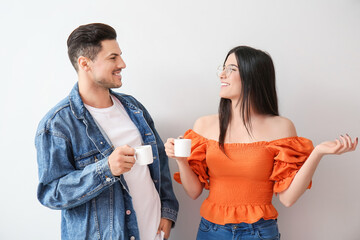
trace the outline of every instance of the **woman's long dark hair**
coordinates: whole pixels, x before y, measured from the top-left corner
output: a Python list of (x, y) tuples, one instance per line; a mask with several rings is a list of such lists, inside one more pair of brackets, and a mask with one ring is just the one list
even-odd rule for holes
[[(249, 135), (252, 136), (252, 129), (250, 111), (252, 107), (259, 114), (279, 116), (275, 80), (275, 72), (273, 62), (269, 54), (259, 50), (246, 46), (239, 46), (230, 50), (225, 59), (224, 65), (229, 55), (233, 53), (235, 54), (239, 70), (241, 81), (241, 93), (238, 104), (241, 104), (240, 113), (245, 127)], [(224, 153), (224, 143), (227, 130), (231, 120), (232, 114), (232, 104), (230, 99), (221, 98), (219, 106), (219, 125), (220, 129), (219, 142), (219, 146)]]

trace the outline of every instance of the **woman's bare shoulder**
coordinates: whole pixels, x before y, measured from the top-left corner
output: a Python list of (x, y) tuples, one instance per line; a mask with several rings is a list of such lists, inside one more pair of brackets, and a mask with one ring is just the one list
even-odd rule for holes
[(218, 129), (219, 123), (218, 115), (216, 114), (212, 115), (203, 116), (197, 119), (194, 124), (193, 129), (194, 131), (203, 136), (207, 138), (212, 138), (212, 137)]
[(277, 139), (290, 137), (297, 136), (296, 130), (295, 126), (291, 120), (285, 117), (281, 116), (272, 116), (267, 119), (267, 124), (272, 130), (272, 132), (273, 138)]

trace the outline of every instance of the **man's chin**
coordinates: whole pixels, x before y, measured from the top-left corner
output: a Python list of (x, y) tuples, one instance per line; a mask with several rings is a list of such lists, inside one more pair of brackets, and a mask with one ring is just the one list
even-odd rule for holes
[(111, 85), (109, 88), (120, 88), (122, 86), (122, 82), (118, 83), (116, 83)]

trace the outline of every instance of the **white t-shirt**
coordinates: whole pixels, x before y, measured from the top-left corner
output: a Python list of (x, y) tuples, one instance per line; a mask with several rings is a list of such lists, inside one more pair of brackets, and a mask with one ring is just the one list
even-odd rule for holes
[[(143, 165), (134, 164), (131, 170), (123, 175), (128, 185), (134, 209), (136, 214), (140, 235), (140, 239), (145, 240), (154, 240), (159, 226), (161, 215), (161, 204), (159, 196), (151, 177), (149, 169), (147, 165)], [(93, 117), (105, 132), (108, 137), (111, 141), (115, 148), (126, 144), (134, 148), (142, 145), (142, 139), (138, 129), (132, 121), (121, 103), (116, 97), (111, 96), (113, 102), (113, 106), (106, 108), (95, 108), (85, 104), (85, 106), (89, 111)], [(125, 210), (125, 214), (132, 214), (129, 210)]]

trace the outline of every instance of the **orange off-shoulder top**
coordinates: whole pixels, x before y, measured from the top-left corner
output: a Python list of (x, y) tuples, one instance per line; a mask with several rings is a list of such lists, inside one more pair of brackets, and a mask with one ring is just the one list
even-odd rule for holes
[[(184, 138), (192, 139), (191, 155), (188, 159), (189, 165), (199, 178), (200, 182), (204, 183), (204, 187), (209, 190), (209, 195), (200, 208), (200, 215), (206, 219), (214, 223), (223, 225), (229, 223), (253, 223), (262, 218), (266, 219), (276, 219), (278, 214), (275, 208), (272, 204), (272, 197), (274, 193), (282, 192), (288, 188), (296, 174), (308, 157), (314, 148), (311, 140), (300, 137), (291, 137), (274, 140), (268, 142), (264, 141), (249, 143), (225, 143), (225, 149), (227, 156), (220, 149), (217, 141), (205, 138), (190, 129), (184, 134)], [(174, 174), (174, 179), (181, 184), (180, 174), (178, 172)], [(312, 187), (310, 182), (308, 188)]]

